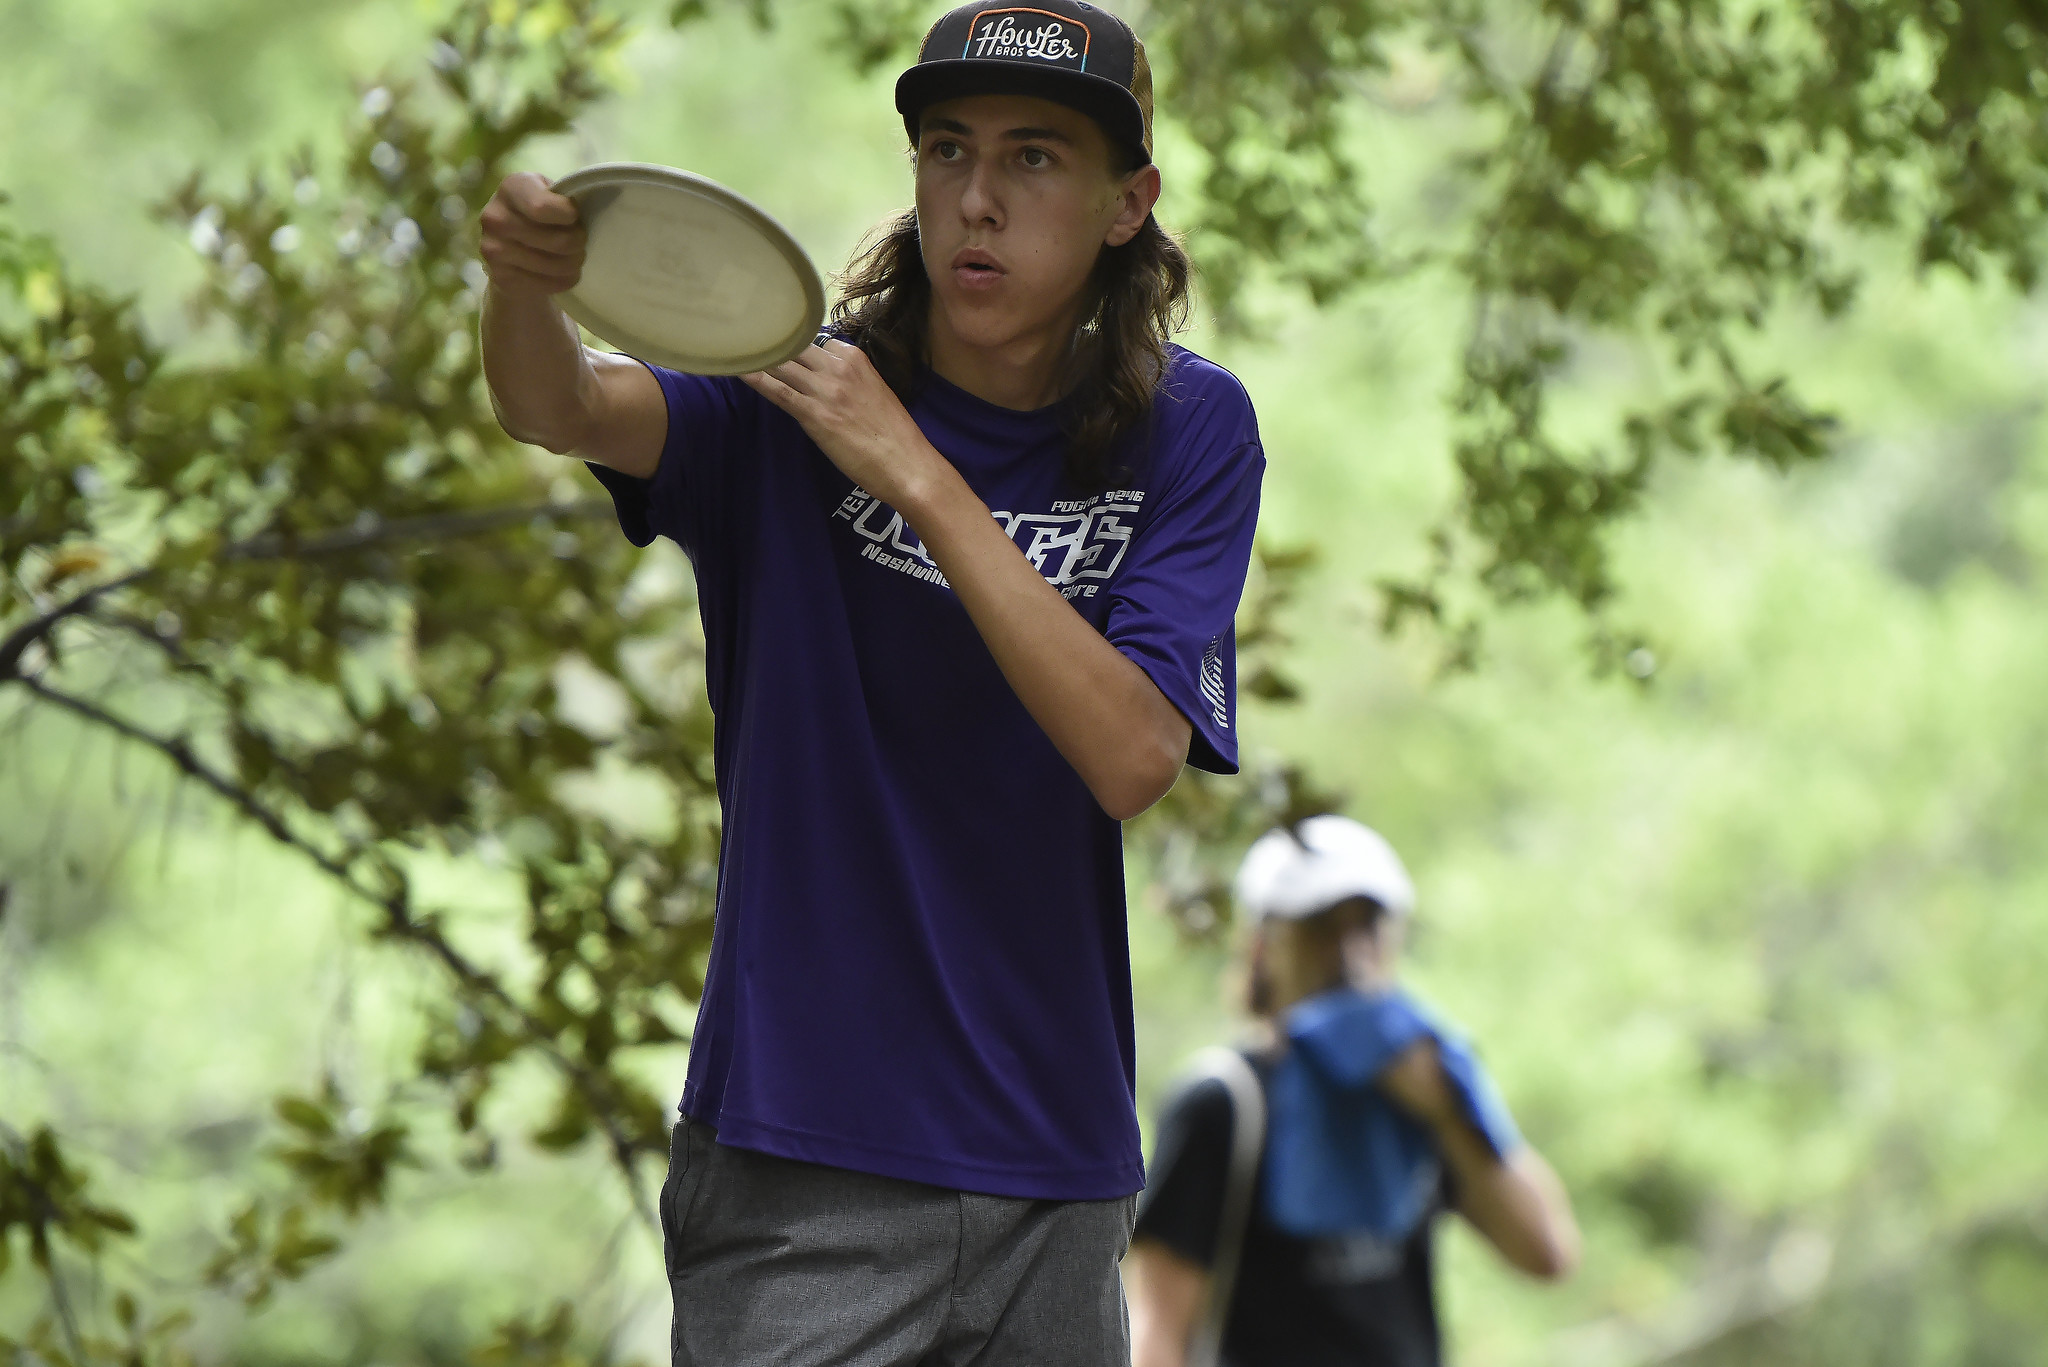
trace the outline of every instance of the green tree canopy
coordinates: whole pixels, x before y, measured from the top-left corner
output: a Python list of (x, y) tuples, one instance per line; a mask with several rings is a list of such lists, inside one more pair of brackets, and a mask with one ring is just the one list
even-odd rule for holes
[[(0, 225), (0, 688), (27, 717), (67, 714), (161, 761), (368, 908), (363, 934), (435, 967), (442, 987), (414, 1068), (480, 1168), (497, 1152), (481, 1108), (510, 1067), (538, 1059), (553, 1075), (553, 1100), (530, 1136), (553, 1150), (600, 1144), (638, 1202), (666, 1109), (633, 1060), (686, 1037), (709, 941), (718, 820), (690, 592), (674, 561), (630, 549), (558, 461), (513, 444), (494, 424), (475, 349), (474, 215), (533, 140), (568, 129), (608, 93), (628, 28), (597, 0), (458, 0), (419, 71), (365, 88), (338, 159), (306, 154), (225, 185), (194, 175), (158, 211), (205, 261), (193, 334), (168, 343), (46, 242)], [(2048, 11), (2029, 4), (1368, 3), (1254, 5), (1162, 2), (1142, 25), (1162, 74), (1166, 146), (1198, 168), (1183, 206), (1211, 308), (1239, 327), (1263, 326), (1262, 299), (1312, 306), (1421, 272), (1449, 279), (1471, 310), (1450, 405), (1459, 492), (1428, 567), (1384, 586), (1385, 621), (1436, 620), (1458, 660), (1474, 659), (1481, 604), (1560, 594), (1588, 611), (1603, 658), (1650, 670), (1631, 624), (1610, 620), (1609, 530), (1640, 505), (1662, 461), (1720, 453), (1781, 468), (1826, 455), (1829, 419), (1753, 356), (1752, 340), (1787, 310), (1850, 311), (1860, 273), (1883, 252), (2032, 287), (2048, 190)], [(417, 1152), (418, 1100), (351, 1096), (332, 1078), (311, 1078), (276, 1101), (276, 1182), (256, 1184), (187, 1288), (124, 1287), (85, 1305), (65, 1273), (134, 1229), (53, 1132), (0, 1130), (0, 1276), (38, 1278), (47, 1312), (14, 1343), (60, 1365), (176, 1358), (181, 1297), (221, 1293), (255, 1306), (326, 1258)], [(1219, 874), (1266, 822), (1325, 804), (1296, 767), (1243, 781), (1189, 779), (1132, 833), (1187, 933), (1211, 937), (1228, 918)], [(519, 953), (487, 956), (448, 927), (460, 899), (421, 891), (421, 861), (452, 858), (511, 868), (522, 887)], [(1245, 689), (1279, 703), (1293, 696), (1280, 617), (1309, 553), (1267, 549), (1242, 622)], [(1387, 119), (1432, 120), (1460, 150), (1413, 184), (1375, 184), (1364, 132)], [(927, 19), (923, 6), (838, 0), (827, 8), (861, 62), (899, 57)], [(1618, 340), (1644, 359), (1653, 401), (1574, 389), (1577, 356)], [(549, 1362), (572, 1352), (567, 1318), (510, 1321), (484, 1354)], [(638, 783), (650, 821), (625, 826), (578, 796), (598, 772)], [(700, 23), (708, 7), (686, 1), (667, 20)]]

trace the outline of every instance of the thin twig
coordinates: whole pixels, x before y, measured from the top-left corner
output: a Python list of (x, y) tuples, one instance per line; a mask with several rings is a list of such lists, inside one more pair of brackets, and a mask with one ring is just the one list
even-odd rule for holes
[[(55, 1248), (51, 1247), (43, 1269), (51, 1294), (51, 1298), (73, 1362), (82, 1364), (86, 1361), (74, 1312)], [(48, 1196), (37, 1184), (25, 1182), (31, 1192), (47, 1202)], [(39, 1232), (47, 1229), (47, 1222), (38, 1220), (36, 1226)]]

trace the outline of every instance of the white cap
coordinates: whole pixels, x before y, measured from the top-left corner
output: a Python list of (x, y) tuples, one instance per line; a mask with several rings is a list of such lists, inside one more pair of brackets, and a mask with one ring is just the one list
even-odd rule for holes
[(1268, 832), (1250, 847), (1236, 877), (1235, 892), (1239, 907), (1255, 917), (1301, 918), (1319, 913), (1350, 897), (1368, 897), (1396, 915), (1412, 913), (1415, 897), (1412, 881), (1390, 844), (1375, 831), (1348, 817), (1325, 813), (1300, 822), (1293, 833), (1283, 827)]

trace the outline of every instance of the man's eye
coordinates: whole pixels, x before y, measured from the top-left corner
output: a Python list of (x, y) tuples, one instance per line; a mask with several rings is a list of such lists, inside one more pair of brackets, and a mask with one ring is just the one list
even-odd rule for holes
[(959, 144), (948, 140), (940, 140), (932, 144), (931, 151), (934, 156), (941, 160), (953, 160), (961, 151)]
[(1048, 152), (1041, 148), (1033, 147), (1026, 147), (1020, 154), (1024, 164), (1029, 168), (1038, 169), (1050, 164), (1051, 158)]

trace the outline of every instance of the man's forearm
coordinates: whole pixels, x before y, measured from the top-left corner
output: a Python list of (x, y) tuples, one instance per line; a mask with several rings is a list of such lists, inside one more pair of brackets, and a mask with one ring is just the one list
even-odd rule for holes
[(959, 598), (1019, 699), (1111, 816), (1124, 821), (1150, 807), (1170, 787), (1185, 761), (1191, 729), (1144, 672), (1091, 626), (1026, 559), (949, 462), (901, 509)]
[(595, 387), (593, 374), (576, 326), (550, 298), (526, 294), (503, 295), (494, 284), (486, 289), (480, 326), (483, 370), (500, 423), (512, 437), (565, 454), (577, 448), (590, 424)]
[(927, 439), (863, 352), (836, 337), (769, 371), (742, 377), (748, 385), (796, 419), (838, 469), (902, 513), (946, 577), (1019, 700), (1110, 816), (1124, 821), (1148, 808), (1171, 787), (1187, 756), (1191, 726), (1143, 671), (1103, 638), (1029, 562), (956, 469)]
[(1579, 1252), (1579, 1235), (1561, 1184), (1536, 1152), (1526, 1144), (1499, 1157), (1484, 1138), (1460, 1115), (1442, 1117), (1435, 1125), (1438, 1148), (1451, 1172), (1459, 1210), (1517, 1268), (1539, 1278), (1562, 1278), (1576, 1266)]
[(1209, 1287), (1209, 1271), (1153, 1240), (1141, 1237), (1133, 1242), (1122, 1265), (1128, 1289), (1133, 1367), (1186, 1367), (1190, 1347)]

